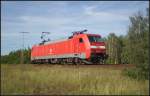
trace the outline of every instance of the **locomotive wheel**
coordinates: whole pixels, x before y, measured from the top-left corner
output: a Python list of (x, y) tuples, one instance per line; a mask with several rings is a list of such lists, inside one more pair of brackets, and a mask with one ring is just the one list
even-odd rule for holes
[(100, 63), (101, 64), (105, 64), (105, 59), (102, 57), (101, 56), (99, 64)]
[(83, 65), (84, 63), (84, 61), (83, 63), (81, 59), (80, 58), (78, 63)]
[(35, 61), (31, 61), (31, 64), (36, 64), (36, 62)]
[(102, 56), (99, 60), (99, 64), (103, 64), (103, 59)]
[(61, 59), (60, 62), (60, 64), (64, 65), (66, 63), (64, 59)]
[(73, 61), (74, 64), (78, 64), (79, 63), (78, 60), (79, 62), (78, 58), (74, 58)]

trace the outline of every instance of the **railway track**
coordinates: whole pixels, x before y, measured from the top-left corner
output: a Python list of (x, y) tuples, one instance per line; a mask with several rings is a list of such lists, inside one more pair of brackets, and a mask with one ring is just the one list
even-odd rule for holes
[(133, 64), (85, 64), (87, 65), (84, 64), (80, 65), (76, 64), (78, 65), (72, 64), (62, 64), (64, 65), (58, 64), (33, 64), (34, 66), (41, 67), (51, 67), (55, 66), (68, 67), (77, 67), (88, 68), (86, 67), (95, 68), (113, 68), (117, 69), (128, 68), (135, 67), (135, 65)]

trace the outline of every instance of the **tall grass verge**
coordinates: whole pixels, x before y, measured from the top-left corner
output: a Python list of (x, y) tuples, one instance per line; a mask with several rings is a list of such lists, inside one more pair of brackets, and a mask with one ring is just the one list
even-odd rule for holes
[(148, 80), (140, 81), (132, 79), (128, 77), (122, 75), (122, 70), (118, 70), (111, 68), (92, 67), (68, 66), (58, 65), (48, 66), (50, 65), (45, 66), (41, 66), (41, 65), (37, 66), (29, 64), (27, 65), (19, 65), (11, 64), (13, 65), (2, 64), (1, 67), (1, 94), (9, 95), (18, 94), (32, 94), (32, 95), (36, 94), (41, 95), (39, 94), (54, 95), (148, 95), (149, 93), (149, 82)]

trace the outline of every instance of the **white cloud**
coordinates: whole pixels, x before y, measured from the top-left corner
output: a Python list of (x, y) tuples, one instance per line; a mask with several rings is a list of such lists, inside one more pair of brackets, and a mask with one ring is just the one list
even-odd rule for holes
[[(95, 11), (97, 7), (98, 6), (87, 6), (83, 11), (76, 16), (70, 16), (64, 17), (63, 15), (59, 15), (52, 18), (50, 14), (49, 17), (44, 15), (42, 16), (26, 15), (18, 17), (19, 22), (11, 21), (13, 22), (7, 22), (7, 26), (9, 23), (9, 26), (13, 25), (13, 27), (21, 30), (31, 30), (33, 33), (31, 34), (33, 34), (35, 33), (33, 32), (38, 30), (39, 32), (42, 31), (47, 31), (56, 32), (56, 34), (57, 36), (59, 32), (61, 34), (64, 32), (68, 31), (68, 33), (72, 31), (81, 30), (85, 28), (89, 29), (93, 29), (104, 30), (110, 29), (111, 30), (113, 26), (118, 24), (118, 22), (123, 21), (129, 20), (127, 16), (125, 16), (113, 13), (106, 12), (102, 11), (102, 12)], [(107, 26), (109, 27), (106, 27)]]
[(102, 12), (94, 11), (97, 7), (98, 6), (88, 6), (90, 7), (85, 7), (85, 12), (84, 13), (92, 18), (94, 18), (98, 20), (99, 21), (104, 21), (105, 22), (110, 21), (108, 22), (115, 21), (121, 21), (124, 20), (122, 21), (126, 20), (124, 21), (128, 20), (128, 16), (125, 16), (118, 13), (119, 14), (115, 13), (108, 12), (100, 11)]
[(85, 9), (85, 14), (90, 15), (92, 15), (93, 11), (93, 9), (94, 9), (98, 6), (86, 6)]
[(45, 17), (43, 16), (44, 17), (34, 16), (23, 16), (19, 18), (22, 20), (26, 23), (30, 25), (40, 25), (38, 24), (43, 25), (47, 25), (51, 27), (54, 27), (65, 24), (70, 22), (70, 19), (66, 18), (60, 18), (62, 17), (56, 18)]

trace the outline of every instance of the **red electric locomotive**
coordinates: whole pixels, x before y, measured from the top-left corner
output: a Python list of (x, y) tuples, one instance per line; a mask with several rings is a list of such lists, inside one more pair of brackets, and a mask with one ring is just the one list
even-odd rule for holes
[(68, 38), (63, 40), (51, 41), (47, 42), (37, 45), (33, 46), (31, 52), (31, 61), (34, 63), (45, 63), (43, 62), (52, 63), (72, 63), (81, 64), (85, 63), (88, 64), (92, 63), (96, 64), (100, 64), (104, 63), (105, 59), (107, 58), (105, 44), (103, 40), (102, 42), (101, 36), (97, 34), (87, 34), (83, 32), (85, 32), (88, 30), (84, 30), (82, 31), (74, 32), (73, 35)]

